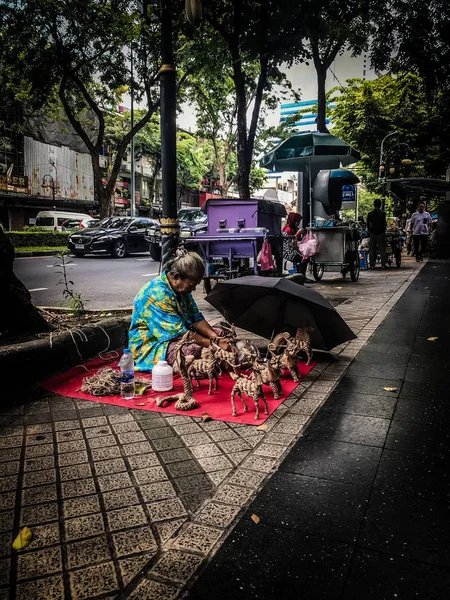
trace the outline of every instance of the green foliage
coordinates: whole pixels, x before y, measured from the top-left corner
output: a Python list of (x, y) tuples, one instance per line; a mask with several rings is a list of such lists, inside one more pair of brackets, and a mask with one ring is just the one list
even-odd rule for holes
[(50, 251), (53, 253), (59, 252), (63, 252), (67, 250), (67, 246), (59, 246), (55, 247), (45, 246), (26, 246), (24, 247), (16, 247), (15, 250), (16, 255), (20, 255), (21, 253), (30, 252), (37, 252)]
[[(58, 118), (64, 125), (64, 118), (82, 141), (91, 156), (94, 178), (94, 194), (100, 205), (100, 215), (105, 216), (112, 211), (111, 199), (123, 157), (133, 133), (137, 133), (157, 110), (159, 106), (160, 22), (150, 15), (142, 17), (128, 0), (78, 0), (74, 2), (56, 2), (52, 0), (25, 0), (8, 4), (0, 13), (0, 67), (2, 71), (1, 91), (6, 90), (12, 96), (12, 100), (21, 104), (26, 116), (35, 116), (39, 120)], [(103, 186), (98, 154), (105, 142), (105, 116), (110, 108), (116, 106), (119, 98), (126, 88), (146, 108), (136, 121), (132, 132), (116, 122), (108, 125), (109, 142), (114, 143), (114, 159), (109, 166), (107, 185)], [(180, 30), (186, 28), (181, 2), (175, 1), (175, 52), (182, 44), (186, 49), (189, 45)], [(130, 58), (131, 48), (133, 52), (133, 78), (130, 71)]]
[(337, 56), (345, 51), (351, 51), (355, 56), (367, 49), (369, 38), (373, 28), (372, 20), (368, 17), (374, 15), (374, 7), (382, 13), (385, 0), (304, 0), (293, 12), (293, 20), (305, 34), (307, 41), (307, 50), (316, 70), (317, 78), (317, 127), (319, 132), (328, 132), (326, 124), (326, 81), (328, 70)]
[[(337, 105), (332, 113), (335, 126), (332, 131), (361, 152), (361, 160), (354, 168), (369, 191), (381, 190), (378, 181), (378, 173), (380, 149), (383, 138), (391, 131), (399, 132), (385, 141), (384, 157), (387, 174), (391, 167), (396, 169), (393, 177), (404, 176), (417, 176), (442, 177), (449, 159), (450, 128), (446, 116), (447, 106), (444, 93), (439, 94), (434, 102), (429, 102), (427, 97), (422, 79), (416, 74), (409, 73), (396, 76), (386, 75), (371, 81), (366, 81), (355, 79), (348, 82), (348, 87), (338, 89), (341, 95), (335, 97)], [(407, 157), (412, 160), (411, 166), (401, 166), (401, 160)]]
[[(374, 209), (374, 200), (381, 197), (376, 193), (368, 191), (362, 187), (358, 188), (358, 216), (363, 217), (366, 221), (368, 213)], [(344, 218), (354, 219), (355, 215), (355, 211), (352, 209), (346, 209), (342, 211), (342, 213)]]
[(237, 158), (237, 169), (235, 177), (240, 196), (244, 198), (250, 194), (249, 179), (258, 131), (263, 128), (264, 107), (275, 109), (283, 92), (290, 85), (279, 67), (285, 61), (291, 62), (294, 55), (298, 61), (302, 60), (302, 33), (292, 21), (292, 4), (286, 0), (247, 1), (205, 0), (202, 33), (193, 49), (193, 53), (197, 58), (198, 72), (197, 92), (200, 86), (202, 94), (194, 93), (192, 98), (197, 104), (197, 110), (205, 115), (201, 127), (206, 130), (205, 125), (213, 132), (217, 142), (215, 151), (217, 168), (221, 181), (229, 183), (228, 165), (219, 159), (221, 151), (226, 157), (231, 145), (235, 147)]
[(46, 230), (48, 231), (9, 231), (5, 232), (6, 236), (8, 237), (15, 248), (28, 247), (32, 246), (37, 247), (60, 247), (62, 246), (67, 247), (67, 242), (70, 232), (57, 232)]
[(430, 98), (450, 89), (450, 48), (449, 41), (450, 3), (446, 0), (431, 0), (427, 2), (420, 0), (390, 0), (389, 9), (381, 12), (376, 6), (374, 10), (375, 16), (374, 21), (376, 26), (372, 34), (371, 57), (375, 67), (381, 71), (389, 70), (394, 73), (409, 72), (416, 72), (423, 78), (427, 94)]
[(203, 177), (211, 171), (212, 161), (213, 163), (211, 148), (206, 142), (202, 142), (189, 134), (179, 132), (177, 143), (177, 175), (179, 194), (181, 196), (189, 190), (198, 190)]

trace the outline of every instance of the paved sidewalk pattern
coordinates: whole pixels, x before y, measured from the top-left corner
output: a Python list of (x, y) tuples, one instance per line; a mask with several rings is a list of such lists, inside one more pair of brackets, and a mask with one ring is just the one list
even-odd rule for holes
[[(58, 599), (107, 598), (166, 599), (176, 598), (206, 558), (220, 546), (230, 529), (270, 475), (274, 473), (309, 421), (326, 400), (354, 358), (402, 295), (419, 270), (408, 261), (405, 269), (364, 273), (360, 285), (336, 279), (324, 280), (318, 288), (324, 295), (339, 300), (338, 310), (359, 337), (328, 355), (323, 355), (318, 365), (267, 421), (267, 431), (261, 431), (252, 426), (211, 421), (207, 423), (185, 416), (166, 416), (42, 394), (37, 400), (20, 402), (0, 415), (0, 600), (34, 598)], [(34, 532), (33, 542), (24, 552), (11, 553), (11, 540), (24, 524)], [(205, 306), (205, 317), (218, 316)]]
[[(319, 413), (261, 492), (248, 508), (237, 526), (189, 593), (189, 600), (263, 598), (284, 598), (326, 598), (330, 600), (412, 598), (447, 599), (450, 582), (448, 515), (450, 495), (448, 464), (450, 445), (448, 395), (449, 334), (450, 264), (430, 263), (422, 272), (360, 352)], [(251, 519), (252, 513), (261, 519), (257, 526)]]

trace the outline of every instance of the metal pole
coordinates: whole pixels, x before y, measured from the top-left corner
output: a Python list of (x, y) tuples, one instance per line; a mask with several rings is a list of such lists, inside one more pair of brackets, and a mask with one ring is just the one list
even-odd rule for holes
[(161, 49), (162, 65), (160, 69), (160, 108), (162, 187), (162, 202), (163, 212), (161, 220), (162, 247), (161, 264), (161, 269), (164, 270), (176, 251), (179, 241), (179, 224), (177, 210), (177, 176), (176, 153), (176, 73), (174, 63), (172, 43), (172, 18), (168, 0), (163, 0), (161, 4)]
[(381, 179), (380, 175), (381, 171), (381, 167), (383, 163), (383, 149), (385, 140), (394, 135), (398, 134), (397, 130), (392, 132), (388, 133), (383, 139), (381, 143), (380, 152), (379, 162), (378, 181), (382, 180)]
[[(134, 144), (134, 136), (132, 136), (130, 144), (131, 162), (130, 160), (131, 178), (131, 187), (130, 212), (132, 217), (136, 216), (135, 215), (135, 167)], [(133, 81), (133, 49), (131, 44), (131, 61), (130, 59), (131, 67), (131, 130), (134, 126), (134, 104)]]
[(313, 209), (312, 188), (312, 183), (311, 162), (311, 158), (309, 159), (308, 176), (309, 200), (310, 214), (309, 225), (310, 229), (313, 225)]

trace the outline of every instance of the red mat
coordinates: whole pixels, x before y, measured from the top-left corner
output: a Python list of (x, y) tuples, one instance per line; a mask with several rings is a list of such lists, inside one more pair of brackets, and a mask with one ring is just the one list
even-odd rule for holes
[[(227, 373), (219, 377), (219, 390), (208, 396), (208, 380), (202, 381), (200, 389), (194, 391), (194, 395), (200, 407), (186, 412), (176, 410), (173, 402), (165, 408), (158, 408), (155, 401), (157, 397), (169, 396), (183, 391), (182, 381), (178, 375), (174, 376), (174, 388), (172, 392), (162, 393), (149, 391), (143, 395), (130, 400), (125, 400), (118, 396), (110, 396), (98, 397), (82, 392), (80, 388), (83, 382), (83, 378), (93, 374), (106, 366), (117, 367), (118, 358), (108, 362), (98, 358), (87, 362), (82, 366), (78, 366), (45, 381), (40, 385), (46, 390), (64, 396), (122, 407), (157, 412), (199, 417), (206, 412), (215, 420), (234, 422), (245, 424), (259, 425), (264, 422), (292, 391), (297, 387), (298, 383), (293, 382), (286, 370), (286, 376), (282, 378), (283, 394), (281, 399), (275, 401), (272, 391), (268, 386), (263, 386), (268, 403), (269, 415), (264, 415), (262, 402), (260, 399), (260, 419), (255, 421), (255, 408), (253, 400), (246, 398), (249, 409), (248, 413), (243, 413), (243, 404), (237, 395), (235, 399), (238, 416), (232, 418), (231, 395), (233, 381)], [(308, 366), (303, 362), (299, 362), (299, 370), (302, 378), (314, 367), (316, 362)], [(147, 373), (139, 373), (139, 377), (151, 379), (151, 375)]]

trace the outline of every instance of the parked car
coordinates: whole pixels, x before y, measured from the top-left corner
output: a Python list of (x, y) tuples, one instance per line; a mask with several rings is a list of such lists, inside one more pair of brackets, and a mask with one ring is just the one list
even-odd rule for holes
[(97, 223), (99, 222), (99, 219), (85, 218), (81, 218), (79, 219), (71, 219), (67, 220), (62, 223), (62, 230), (67, 231), (73, 229), (81, 229), (93, 227)]
[(142, 218), (122, 217), (116, 216), (103, 219), (92, 227), (83, 230), (79, 230), (71, 234), (68, 239), (68, 248), (75, 256), (80, 257), (90, 253), (105, 252), (116, 258), (124, 258), (128, 253), (141, 252), (148, 250), (148, 243), (144, 236), (146, 229), (154, 223), (154, 219)]
[(63, 224), (68, 221), (80, 221), (86, 224), (88, 222), (93, 220), (91, 216), (83, 213), (77, 213), (66, 211), (41, 211), (37, 213), (35, 225), (41, 228), (53, 231), (63, 231)]
[[(183, 208), (178, 211), (178, 216), (180, 223), (180, 237), (184, 238), (193, 236), (201, 232), (206, 232), (208, 223), (207, 216), (200, 208)], [(161, 261), (161, 226), (158, 222), (146, 230), (145, 237), (148, 243), (150, 255), (155, 261)]]

